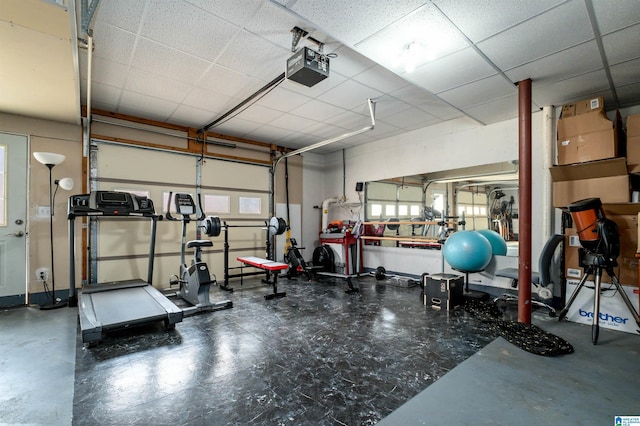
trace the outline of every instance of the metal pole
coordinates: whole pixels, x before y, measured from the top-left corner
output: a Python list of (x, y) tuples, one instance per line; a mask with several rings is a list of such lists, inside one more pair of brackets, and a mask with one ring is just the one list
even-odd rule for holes
[(532, 145), (531, 138), (531, 78), (518, 82), (518, 93), (519, 109), (518, 113), (519, 127), (519, 163), (520, 167), (519, 174), (519, 256), (518, 279), (519, 284), (518, 293), (518, 321), (527, 324), (531, 324), (531, 191), (532, 168), (531, 159)]

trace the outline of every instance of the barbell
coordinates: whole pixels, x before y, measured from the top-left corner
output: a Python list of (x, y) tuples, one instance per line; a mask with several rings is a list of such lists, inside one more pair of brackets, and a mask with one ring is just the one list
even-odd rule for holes
[(266, 227), (258, 225), (233, 225), (223, 224), (219, 217), (213, 216), (206, 217), (201, 226), (208, 237), (215, 237), (219, 236), (223, 228), (251, 228), (260, 227), (263, 229), (267, 229), (271, 235), (281, 235), (286, 231), (287, 227), (286, 221), (282, 218), (273, 216), (268, 222)]

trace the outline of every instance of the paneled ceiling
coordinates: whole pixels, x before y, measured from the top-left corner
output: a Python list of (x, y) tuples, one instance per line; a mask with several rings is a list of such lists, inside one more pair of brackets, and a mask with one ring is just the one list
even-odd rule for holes
[[(517, 81), (532, 78), (533, 109), (603, 94), (607, 110), (640, 104), (640, 1), (636, 0), (403, 0), (100, 0), (90, 25), (94, 43), (91, 71), (91, 105), (96, 108), (197, 128), (213, 123), (285, 71), (286, 61), (292, 54), (292, 29), (297, 26), (309, 33), (296, 47), (308, 46), (330, 55), (330, 76), (311, 88), (286, 79), (212, 127), (211, 131), (298, 148), (362, 128), (370, 123), (366, 100), (376, 100), (376, 129), (321, 148), (317, 152), (329, 152), (462, 117), (485, 125), (517, 116)], [(88, 70), (87, 49), (77, 42), (79, 64), (73, 71), (80, 86), (80, 97), (70, 89), (68, 95), (80, 103), (86, 104)], [(18, 74), (10, 84), (19, 88), (32, 84), (31, 76)], [(15, 24), (0, 15), (0, 23), (6, 35)], [(81, 0), (76, 0), (77, 20), (82, 20)], [(2, 101), (1, 110), (12, 112), (11, 101)], [(78, 119), (77, 110), (63, 119), (70, 122)], [(50, 72), (70, 73), (64, 66)], [(43, 0), (27, 0), (31, 3), (52, 4)], [(78, 37), (85, 37), (78, 25)]]

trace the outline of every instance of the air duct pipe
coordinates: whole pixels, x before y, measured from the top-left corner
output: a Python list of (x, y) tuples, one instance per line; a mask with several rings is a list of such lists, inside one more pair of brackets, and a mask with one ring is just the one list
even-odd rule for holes
[(321, 229), (323, 233), (328, 227), (328, 216), (329, 210), (328, 210), (330, 205), (338, 202), (338, 198), (334, 197), (332, 198), (328, 198), (323, 201), (322, 206), (322, 225)]

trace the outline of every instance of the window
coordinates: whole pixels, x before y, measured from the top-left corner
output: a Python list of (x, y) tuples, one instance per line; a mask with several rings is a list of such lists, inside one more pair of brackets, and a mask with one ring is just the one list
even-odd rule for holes
[(380, 204), (371, 204), (371, 217), (378, 218), (382, 215), (382, 205)]
[(408, 206), (406, 205), (399, 205), (398, 208), (398, 215), (402, 217), (403, 216), (408, 216)]
[(388, 217), (395, 217), (395, 205), (391, 204), (387, 204), (386, 206), (385, 204), (385, 215)]
[(413, 217), (419, 217), (421, 214), (421, 210), (419, 205), (411, 205), (410, 208), (410, 215)]
[(226, 195), (212, 195), (204, 195), (204, 209), (206, 213), (230, 214), (230, 197)]
[(239, 197), (239, 214), (261, 214), (261, 199), (254, 197)]

